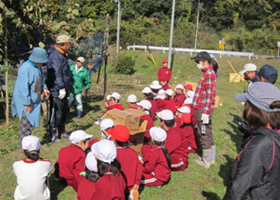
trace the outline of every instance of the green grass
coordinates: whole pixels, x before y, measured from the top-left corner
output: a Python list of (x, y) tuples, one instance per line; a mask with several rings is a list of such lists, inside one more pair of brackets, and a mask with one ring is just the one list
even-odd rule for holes
[[(243, 106), (241, 104), (234, 101), (235, 94), (244, 90), (246, 83), (228, 83), (228, 75), (232, 70), (226, 61), (229, 60), (237, 71), (240, 71), (246, 63), (251, 62), (255, 63), (259, 68), (265, 64), (270, 64), (280, 70), (279, 60), (254, 60), (250, 61), (246, 58), (224, 57), (223, 58), (217, 57), (220, 63), (219, 76), (217, 82), (217, 95), (223, 98), (223, 106), (214, 110), (213, 123), (213, 129), (214, 139), (217, 146), (217, 155), (216, 164), (210, 170), (206, 170), (194, 164), (194, 160), (199, 155), (195, 154), (189, 154), (189, 166), (183, 172), (172, 172), (171, 179), (169, 183), (163, 186), (160, 190), (155, 188), (147, 188), (141, 189), (140, 199), (187, 199), (194, 200), (201, 199), (214, 200), (221, 199), (225, 193), (227, 180), (232, 163), (240, 149), (240, 143), (242, 136), (237, 130), (237, 122), (241, 119)], [(168, 54), (153, 53), (155, 59), (158, 67), (154, 67), (152, 63), (147, 57), (149, 56), (148, 52), (136, 51), (125, 51), (126, 55), (132, 56), (136, 61), (136, 66), (137, 72), (133, 75), (112, 74), (113, 68), (110, 64), (113, 58), (110, 58), (108, 69), (108, 83), (107, 92), (110, 93), (117, 91), (122, 95), (121, 100), (124, 106), (127, 108), (126, 98), (130, 94), (134, 94), (140, 99), (144, 99), (141, 91), (145, 86), (149, 86), (153, 80), (157, 79), (156, 73), (162, 59), (167, 58)], [(0, 124), (0, 156), (1, 160), (0, 167), (0, 199), (13, 199), (13, 194), (16, 184), (16, 179), (12, 170), (12, 163), (25, 156), (17, 154), (19, 121), (10, 119), (10, 126), (6, 127), (3, 114), (4, 105), (0, 103), (0, 113), (2, 118)], [(88, 97), (84, 97), (84, 103), (85, 116), (79, 120), (75, 120), (76, 112), (74, 106), (71, 109), (71, 118), (66, 127), (67, 131), (70, 133), (75, 130), (82, 129), (98, 138), (100, 137), (100, 133), (99, 126), (93, 124), (102, 114), (105, 110), (102, 96), (103, 92), (103, 66), (102, 68), (100, 80), (96, 85), (97, 74), (92, 76), (93, 83)], [(201, 76), (201, 72), (197, 68), (195, 63), (190, 60), (190, 56), (180, 55), (175, 55), (173, 65), (171, 85), (175, 85), (187, 81), (198, 82)], [(57, 158), (59, 150), (63, 147), (68, 145), (70, 141), (64, 140), (60, 143), (50, 144), (47, 147), (45, 135), (47, 131), (43, 124), (43, 116), (41, 126), (34, 129), (32, 134), (41, 138), (43, 144), (41, 156), (50, 159), (54, 165)], [(75, 194), (74, 190), (59, 183), (54, 180), (54, 175), (51, 174), (50, 179), (52, 199), (75, 199)], [(275, 83), (278, 87), (280, 83)], [(154, 122), (157, 126), (159, 122)]]

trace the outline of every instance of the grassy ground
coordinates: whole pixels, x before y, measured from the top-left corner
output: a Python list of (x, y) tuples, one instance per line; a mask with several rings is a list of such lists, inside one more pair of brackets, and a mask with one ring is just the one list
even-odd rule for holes
[[(244, 65), (249, 62), (256, 63), (259, 68), (265, 64), (270, 64), (280, 70), (280, 63), (276, 60), (254, 60), (250, 61), (244, 58), (226, 57), (221, 58), (217, 57), (220, 63), (219, 76), (217, 82), (217, 94), (223, 98), (223, 106), (215, 109), (213, 120), (213, 129), (214, 139), (217, 146), (217, 155), (216, 164), (209, 170), (198, 167), (194, 164), (194, 160), (198, 155), (192, 153), (189, 157), (190, 166), (181, 172), (172, 172), (171, 179), (169, 183), (163, 186), (160, 190), (155, 188), (141, 188), (140, 199), (191, 199), (195, 200), (200, 199), (217, 200), (222, 198), (226, 190), (227, 179), (232, 162), (235, 158), (239, 150), (240, 143), (242, 136), (237, 130), (237, 123), (241, 118), (243, 105), (234, 101), (235, 94), (244, 90), (246, 83), (229, 83), (228, 78), (228, 74), (233, 72), (232, 71), (226, 60), (231, 62), (237, 71), (240, 71)], [(154, 67), (148, 57), (148, 52), (134, 51), (127, 51), (126, 54), (131, 56), (136, 59), (136, 66), (137, 72), (133, 75), (129, 76), (118, 74), (112, 74), (113, 67), (108, 65), (108, 93), (115, 91), (119, 92), (122, 96), (121, 100), (124, 106), (127, 107), (126, 99), (129, 94), (133, 94), (137, 95), (138, 99), (143, 99), (141, 91), (145, 86), (149, 86), (152, 81), (156, 79), (156, 74), (158, 67)], [(16, 179), (13, 173), (12, 166), (13, 162), (25, 156), (17, 154), (19, 122), (18, 120), (11, 119), (9, 128), (5, 125), (3, 111), (4, 106), (3, 102), (0, 102), (0, 156), (1, 160), (0, 167), (0, 199), (13, 199), (13, 194), (16, 184)], [(98, 138), (100, 137), (99, 126), (93, 124), (102, 114), (105, 110), (103, 96), (103, 73), (102, 71), (100, 82), (96, 85), (97, 74), (92, 76), (93, 82), (89, 96), (84, 97), (84, 103), (85, 116), (79, 120), (75, 120), (76, 112), (73, 105), (71, 111), (71, 118), (66, 127), (69, 133), (78, 129), (82, 129)], [(190, 60), (190, 56), (182, 55), (175, 55), (173, 66), (173, 75), (171, 81), (171, 85), (175, 85), (187, 81), (198, 82), (201, 76), (201, 72), (197, 68), (194, 62)], [(68, 145), (69, 141), (65, 140), (60, 143), (46, 145), (46, 129), (43, 125), (43, 119), (41, 126), (34, 129), (33, 134), (41, 138), (43, 144), (41, 156), (50, 159), (54, 165), (57, 158), (59, 150), (64, 146)], [(75, 199), (75, 193), (73, 189), (54, 181), (54, 175), (50, 174), (50, 179), (52, 199), (59, 199), (64, 200)], [(160, 67), (162, 58), (167, 58), (168, 54), (154, 53), (155, 60)], [(159, 122), (154, 122), (157, 126)]]

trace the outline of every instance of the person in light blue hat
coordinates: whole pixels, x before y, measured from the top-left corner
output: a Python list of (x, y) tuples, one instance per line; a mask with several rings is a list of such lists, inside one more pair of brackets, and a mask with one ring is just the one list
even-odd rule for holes
[(20, 126), (19, 141), (19, 149), (21, 149), (23, 137), (30, 135), (32, 131), (33, 127), (38, 127), (40, 123), (41, 101), (41, 93), (43, 92), (48, 98), (49, 92), (45, 83), (45, 78), (41, 68), (43, 64), (48, 61), (47, 55), (45, 49), (39, 47), (35, 47), (32, 52), (27, 61), (22, 64), (18, 71), (17, 79), (15, 83), (13, 96), (11, 104), (12, 116), (18, 116), (21, 122)]

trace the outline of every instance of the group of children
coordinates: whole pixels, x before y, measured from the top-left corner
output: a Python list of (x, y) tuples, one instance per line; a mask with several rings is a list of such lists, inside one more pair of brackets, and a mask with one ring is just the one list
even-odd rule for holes
[[(77, 193), (77, 199), (81, 200), (94, 199), (138, 199), (139, 194), (138, 189), (141, 184), (145, 186), (155, 186), (160, 187), (169, 180), (172, 171), (184, 170), (188, 165), (188, 154), (196, 152), (199, 146), (198, 139), (196, 133), (196, 123), (194, 110), (191, 103), (193, 95), (192, 86), (180, 84), (176, 86), (174, 96), (172, 89), (164, 88), (159, 81), (154, 81), (150, 87), (145, 87), (142, 91), (145, 100), (138, 101), (136, 96), (132, 94), (128, 96), (127, 101), (130, 109), (138, 109), (145, 112), (140, 119), (148, 121), (144, 137), (145, 141), (140, 153), (130, 148), (130, 132), (128, 128), (123, 125), (115, 125), (111, 119), (106, 119), (106, 113), (95, 123), (100, 124), (100, 128), (102, 135), (102, 140), (96, 139), (91, 139), (93, 135), (87, 134), (84, 130), (79, 130), (72, 132), (69, 138), (71, 144), (61, 149), (58, 155), (58, 158), (54, 166), (55, 170), (55, 179), (72, 187)], [(39, 156), (41, 146), (38, 138), (34, 136), (27, 136), (23, 138), (22, 149), (26, 156), (24, 160), (15, 162), (13, 167), (16, 175), (18, 184), (15, 193), (15, 199), (50, 199), (50, 194), (47, 178), (52, 169), (50, 161), (42, 159)], [(114, 91), (112, 95), (108, 95), (105, 104), (107, 110), (114, 109), (125, 110), (120, 101), (121, 95)], [(36, 190), (30, 188), (30, 181), (36, 185)], [(154, 123), (157, 119), (159, 127), (156, 127)], [(163, 81), (164, 87), (169, 84)], [(36, 169), (39, 173), (33, 173)], [(186, 88), (186, 94), (183, 92)]]

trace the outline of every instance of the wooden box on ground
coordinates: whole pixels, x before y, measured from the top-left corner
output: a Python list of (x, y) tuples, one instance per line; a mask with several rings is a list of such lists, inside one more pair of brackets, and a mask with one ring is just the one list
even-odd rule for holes
[(217, 96), (216, 95), (215, 100), (214, 108), (217, 108), (223, 105), (223, 99), (221, 97)]
[(134, 113), (127, 111), (131, 109), (129, 109), (122, 111), (118, 109), (114, 109), (107, 111), (104, 118), (109, 118), (113, 120), (115, 126), (116, 125), (121, 124), (125, 126), (130, 130), (136, 130), (139, 128), (140, 124), (140, 114)]
[(141, 116), (145, 114), (145, 112), (139, 110), (133, 109), (127, 109), (123, 111), (115, 109), (112, 109), (107, 112), (104, 118), (108, 118), (113, 120), (115, 126), (119, 124), (126, 126), (130, 131), (130, 133), (129, 146), (133, 149), (138, 153), (141, 152), (141, 149), (143, 145), (144, 139), (144, 135), (146, 131), (146, 127), (148, 122), (145, 120), (140, 119)]
[(229, 82), (240, 82), (241, 75), (238, 73), (229, 73)]

